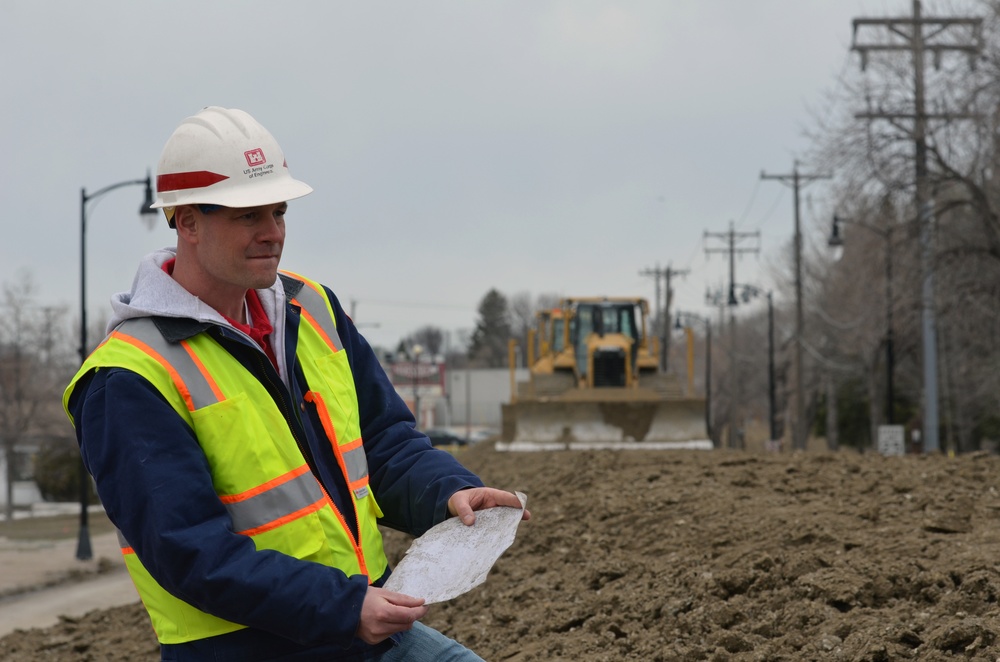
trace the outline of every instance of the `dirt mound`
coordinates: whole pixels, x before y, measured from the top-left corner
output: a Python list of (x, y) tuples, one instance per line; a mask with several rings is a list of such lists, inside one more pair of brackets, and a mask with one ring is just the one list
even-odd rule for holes
[[(595, 660), (835, 660), (866, 661), (962, 659), (995, 662), (1000, 656), (1000, 458), (984, 455), (885, 458), (852, 452), (768, 455), (720, 451), (498, 453), (483, 444), (463, 451), (463, 461), (493, 485), (526, 492), (534, 520), (522, 524), (517, 539), (481, 587), (449, 603), (435, 606), (425, 622), (464, 642), (490, 661)], [(136, 606), (95, 612), (49, 629), (16, 632), (0, 641), (5, 661), (156, 659), (156, 644), (143, 611)], [(389, 532), (386, 546), (396, 559), (408, 543), (404, 536)]]

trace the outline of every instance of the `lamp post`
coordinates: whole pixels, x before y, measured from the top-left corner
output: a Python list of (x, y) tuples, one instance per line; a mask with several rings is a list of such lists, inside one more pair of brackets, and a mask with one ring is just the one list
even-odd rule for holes
[(832, 247), (844, 246), (840, 230), (840, 223), (851, 223), (865, 228), (882, 237), (885, 245), (885, 277), (886, 299), (886, 418), (888, 425), (894, 425), (894, 351), (892, 275), (892, 223), (888, 224), (885, 229), (859, 220), (845, 218), (834, 215), (828, 245)]
[(414, 407), (415, 425), (419, 430), (421, 417), (420, 412), (419, 383), (418, 373), (419, 369), (419, 356), (423, 350), (422, 345), (416, 344), (412, 347), (413, 359), (413, 376), (412, 380), (414, 401)]
[(776, 395), (775, 364), (774, 357), (775, 353), (774, 330), (773, 292), (767, 291), (768, 309), (769, 363), (768, 375), (769, 385), (769, 419), (770, 437), (772, 442), (776, 442)]
[(689, 324), (693, 321), (703, 324), (706, 330), (706, 350), (705, 373), (705, 388), (706, 398), (705, 417), (706, 429), (709, 439), (712, 439), (711, 412), (711, 364), (712, 332), (710, 319), (695, 314), (678, 311), (675, 315), (676, 324), (675, 328), (681, 329), (683, 324)]
[[(145, 198), (139, 210), (140, 217), (157, 215), (157, 210), (149, 208), (154, 202), (151, 176), (148, 171), (146, 178), (125, 181), (110, 185), (88, 195), (86, 188), (81, 188), (80, 219), (80, 341), (79, 352), (81, 365), (88, 356), (86, 292), (86, 244), (87, 204), (113, 190), (127, 186), (140, 185), (145, 187)], [(81, 456), (79, 465), (80, 517), (78, 543), (75, 556), (79, 560), (88, 560), (92, 558), (92, 549), (89, 532), (88, 515), (88, 475)]]
[[(725, 328), (725, 309), (731, 306), (732, 297), (728, 300), (721, 286), (715, 290), (706, 289), (706, 303), (717, 308), (718, 312), (718, 327), (721, 335)], [(734, 436), (732, 432), (735, 428), (736, 378), (734, 367), (735, 354), (734, 345), (731, 340), (728, 361), (729, 381), (731, 385), (730, 400), (730, 425), (729, 445), (732, 446), (732, 440)], [(731, 310), (730, 319), (730, 335), (735, 336), (734, 316)], [(723, 442), (721, 436), (717, 439), (713, 438), (713, 442), (722, 448)], [(730, 294), (733, 295), (733, 290), (730, 286)]]
[(771, 441), (777, 441), (775, 369), (775, 359), (773, 298), (771, 290), (766, 292), (752, 285), (739, 285), (742, 290), (742, 300), (747, 303), (752, 296), (766, 296), (768, 307), (768, 386), (769, 408), (769, 432)]

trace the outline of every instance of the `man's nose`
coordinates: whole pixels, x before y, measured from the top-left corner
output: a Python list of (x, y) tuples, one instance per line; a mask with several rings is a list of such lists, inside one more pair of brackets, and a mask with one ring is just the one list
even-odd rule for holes
[(284, 237), (285, 232), (283, 219), (276, 214), (266, 218), (258, 234), (258, 240), (268, 242), (281, 241)]

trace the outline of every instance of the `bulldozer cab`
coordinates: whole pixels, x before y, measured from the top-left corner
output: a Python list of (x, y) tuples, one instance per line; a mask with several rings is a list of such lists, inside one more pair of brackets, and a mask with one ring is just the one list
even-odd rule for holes
[(566, 344), (565, 321), (563, 310), (558, 308), (540, 310), (536, 314), (536, 331), (539, 343), (538, 350), (538, 358), (560, 354), (564, 349)]
[(622, 299), (601, 298), (597, 299), (568, 299), (564, 301), (564, 308), (570, 321), (568, 333), (568, 340), (573, 349), (576, 373), (581, 386), (598, 388), (605, 387), (627, 387), (636, 383), (640, 351), (646, 351), (645, 332), (646, 301), (639, 299)]

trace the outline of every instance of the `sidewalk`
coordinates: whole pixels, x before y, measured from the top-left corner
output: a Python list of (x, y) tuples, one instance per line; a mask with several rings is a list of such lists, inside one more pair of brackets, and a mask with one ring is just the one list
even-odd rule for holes
[(58, 623), (60, 616), (81, 616), (89, 611), (138, 602), (138, 595), (125, 568), (115, 532), (91, 535), (92, 560), (82, 561), (75, 559), (77, 537), (34, 540), (12, 539), (0, 535), (0, 637), (18, 629), (45, 628)]

